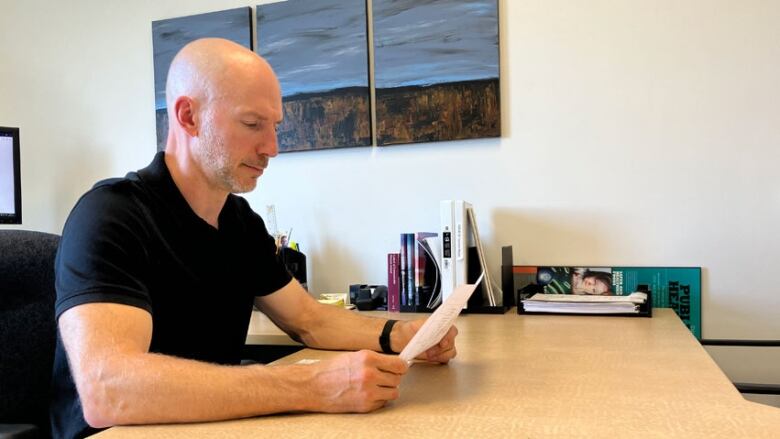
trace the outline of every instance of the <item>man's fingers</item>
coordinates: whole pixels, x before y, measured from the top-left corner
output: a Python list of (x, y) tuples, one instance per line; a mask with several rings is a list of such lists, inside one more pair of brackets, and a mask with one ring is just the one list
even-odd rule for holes
[(377, 401), (383, 401), (381, 402), (388, 401), (397, 399), (400, 395), (399, 389), (396, 387), (378, 387), (376, 394)]
[(426, 352), (426, 359), (433, 362), (446, 363), (457, 355), (457, 351), (454, 345), (447, 349), (443, 349), (438, 346), (433, 347)]
[(382, 371), (398, 375), (404, 375), (408, 370), (408, 366), (405, 361), (400, 358), (396, 356), (385, 355), (381, 354), (377, 354), (378, 358), (374, 364), (380, 371)]
[(377, 376), (376, 382), (378, 386), (385, 387), (395, 388), (399, 386), (401, 382), (402, 375), (383, 371), (379, 370)]

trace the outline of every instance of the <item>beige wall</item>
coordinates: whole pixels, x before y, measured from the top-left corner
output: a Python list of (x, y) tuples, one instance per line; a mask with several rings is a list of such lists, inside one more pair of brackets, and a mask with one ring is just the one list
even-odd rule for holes
[[(780, 143), (780, 2), (771, 0), (593, 0), (501, 1), (503, 139), (289, 154), (274, 159), (258, 190), (247, 198), (261, 214), (266, 204), (275, 203), (280, 227), (290, 228), (310, 258), (310, 285), (318, 292), (343, 291), (350, 282), (385, 283), (385, 254), (396, 249), (399, 232), (437, 229), (437, 201), (447, 198), (465, 198), (475, 205), (490, 261), (496, 274), (500, 245), (513, 244), (516, 264), (675, 265), (704, 267), (703, 327), (706, 338), (780, 338), (780, 294), (777, 277), (780, 254), (780, 178), (777, 171)], [(151, 20), (255, 4), (251, 2), (226, 0), (66, 1), (0, 0), (0, 125), (21, 126), (25, 228), (59, 232), (72, 204), (94, 181), (146, 165), (155, 150)], [(764, 372), (768, 354), (715, 354), (727, 370), (780, 382), (780, 367)]]

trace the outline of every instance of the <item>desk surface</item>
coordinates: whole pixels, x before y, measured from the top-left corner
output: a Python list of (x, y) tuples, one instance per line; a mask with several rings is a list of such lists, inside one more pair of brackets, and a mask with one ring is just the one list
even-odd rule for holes
[[(780, 409), (747, 402), (670, 309), (656, 309), (652, 318), (593, 317), (525, 315), (466, 315), (458, 317), (458, 357), (447, 366), (416, 363), (402, 381), (400, 399), (373, 413), (341, 415), (309, 414), (278, 415), (215, 423), (111, 428), (99, 437), (144, 437), (165, 438), (270, 436), (325, 437), (452, 437), (776, 437), (780, 421)], [(284, 365), (304, 359), (324, 358), (336, 353), (306, 349), (276, 362)]]

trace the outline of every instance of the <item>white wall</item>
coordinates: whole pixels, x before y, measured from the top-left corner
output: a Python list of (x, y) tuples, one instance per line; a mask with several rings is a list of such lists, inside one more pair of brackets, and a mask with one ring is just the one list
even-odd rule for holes
[[(706, 338), (780, 338), (780, 292), (777, 265), (780, 260), (780, 177), (776, 171), (780, 149), (780, 2), (772, 0), (545, 0), (502, 0), (500, 11), (503, 139), (284, 154), (273, 160), (257, 191), (247, 197), (261, 214), (266, 204), (276, 204), (280, 228), (290, 228), (310, 259), (310, 285), (318, 292), (343, 291), (350, 282), (385, 283), (385, 254), (396, 249), (399, 232), (437, 229), (437, 201), (447, 198), (464, 198), (474, 203), (492, 267), (497, 274), (500, 245), (513, 244), (516, 264), (662, 265), (703, 266), (703, 331)], [(145, 166), (155, 150), (151, 20), (256, 4), (235, 0), (145, 1), (86, 0), (65, 2), (0, 0), (0, 125), (21, 126), (24, 228), (59, 232), (73, 203), (94, 181)], [(751, 361), (729, 352), (712, 354), (726, 367), (747, 375), (767, 359), (756, 353)], [(780, 382), (780, 367), (755, 372), (765, 381)]]

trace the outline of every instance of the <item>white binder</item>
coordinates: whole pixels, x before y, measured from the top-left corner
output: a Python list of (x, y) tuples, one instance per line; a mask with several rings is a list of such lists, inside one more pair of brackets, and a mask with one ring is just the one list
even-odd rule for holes
[(442, 280), (442, 300), (446, 300), (458, 286), (467, 284), (468, 250), (468, 242), (470, 233), (468, 215), (468, 210), (472, 205), (462, 200), (442, 200), (440, 204), (441, 234), (441, 248), (442, 262), (441, 266)]
[(441, 224), (440, 243), (441, 265), (440, 264), (441, 276), (441, 298), (443, 302), (451, 295), (454, 290), (455, 281), (454, 254), (454, 249), (452, 245), (452, 240), (454, 236), (454, 218), (453, 214), (454, 202), (451, 200), (444, 200), (440, 202), (440, 220)]
[(471, 207), (471, 204), (462, 200), (456, 200), (454, 203), (453, 213), (454, 221), (454, 232), (455, 236), (453, 240), (454, 250), (455, 281), (454, 288), (467, 284), (468, 258), (468, 246), (470, 231), (468, 215), (468, 211)]

